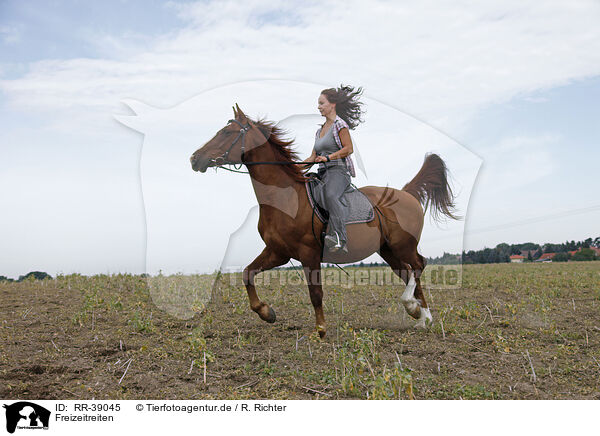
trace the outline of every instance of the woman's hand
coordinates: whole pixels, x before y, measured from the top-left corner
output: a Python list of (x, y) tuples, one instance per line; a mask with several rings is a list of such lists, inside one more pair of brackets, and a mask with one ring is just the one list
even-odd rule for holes
[(314, 164), (316, 156), (316, 153), (314, 149), (313, 148), (311, 155), (307, 159), (302, 162), (305, 162), (307, 164), (302, 167), (305, 169), (310, 169), (313, 164)]
[(327, 162), (327, 157), (325, 156), (317, 156), (315, 159), (315, 161), (316, 163)]

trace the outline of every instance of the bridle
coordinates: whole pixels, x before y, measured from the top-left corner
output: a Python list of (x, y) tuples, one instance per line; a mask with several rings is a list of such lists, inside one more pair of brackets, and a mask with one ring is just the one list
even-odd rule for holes
[[(237, 124), (240, 128), (238, 135), (234, 140), (226, 151), (220, 156), (216, 158), (211, 158), (210, 161), (214, 165), (215, 171), (220, 168), (233, 172), (248, 174), (248, 171), (239, 171), (243, 165), (249, 166), (250, 165), (264, 164), (279, 165), (307, 165), (311, 163), (301, 162), (303, 161), (288, 161), (290, 162), (272, 161), (244, 162), (245, 148), (245, 138), (247, 133), (252, 127), (248, 121), (245, 126), (240, 121), (231, 118), (226, 125), (233, 123)], [(229, 160), (229, 154), (234, 146), (241, 138), (241, 149), (240, 162), (236, 162)], [(232, 165), (234, 169), (224, 167), (223, 165)]]
[[(246, 134), (251, 127), (248, 121), (245, 126), (241, 123), (234, 119), (228, 121), (227, 125), (234, 123), (238, 124), (240, 128), (238, 136), (234, 140), (227, 150), (219, 157), (210, 159), (211, 163), (215, 165), (215, 170), (218, 168), (222, 168), (228, 170), (228, 168), (223, 167), (223, 165), (232, 165), (239, 170), (244, 163), (245, 145), (245, 138)], [(229, 155), (233, 147), (241, 138), (241, 155), (239, 163), (235, 162), (229, 160)], [(237, 164), (240, 167), (236, 167)]]

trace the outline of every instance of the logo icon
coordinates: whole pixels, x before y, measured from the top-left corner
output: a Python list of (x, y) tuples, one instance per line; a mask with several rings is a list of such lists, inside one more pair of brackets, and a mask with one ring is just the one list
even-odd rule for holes
[(22, 401), (7, 405), (2, 405), (6, 410), (6, 426), (8, 433), (14, 433), (16, 428), (23, 429), (48, 429), (49, 421), (51, 412), (43, 407), (31, 402)]

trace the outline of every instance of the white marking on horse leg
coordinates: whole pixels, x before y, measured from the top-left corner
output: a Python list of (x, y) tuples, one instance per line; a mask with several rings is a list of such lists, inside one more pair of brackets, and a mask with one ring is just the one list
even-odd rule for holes
[(432, 317), (429, 308), (421, 308), (421, 313), (419, 319), (416, 324), (415, 327), (419, 329), (427, 329), (430, 324), (431, 326), (432, 322)]
[(413, 272), (411, 271), (410, 270), (409, 280), (405, 290), (402, 295), (401, 300), (404, 304), (405, 301), (409, 301), (414, 298), (414, 291), (416, 287), (416, 283)]
[(422, 312), (426, 313), (425, 314), (426, 321), (430, 326), (433, 322), (433, 319), (429, 308), (422, 308)]
[(416, 314), (420, 307), (418, 300), (414, 296), (414, 291), (416, 287), (416, 282), (414, 276), (413, 271), (410, 272), (409, 280), (406, 288), (401, 297), (401, 301), (404, 306), (406, 310), (409, 314)]

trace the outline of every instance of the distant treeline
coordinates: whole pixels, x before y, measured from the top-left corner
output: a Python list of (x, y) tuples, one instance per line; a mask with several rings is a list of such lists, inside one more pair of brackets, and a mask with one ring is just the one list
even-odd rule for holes
[[(551, 260), (557, 262), (573, 260), (577, 261), (600, 260), (599, 256), (589, 247), (600, 248), (600, 236), (594, 239), (590, 238), (583, 241), (567, 241), (563, 243), (548, 243), (540, 245), (532, 242), (517, 244), (500, 243), (494, 248), (485, 248), (477, 251), (471, 250), (457, 254), (445, 253), (440, 257), (426, 258), (427, 264), (439, 264), (444, 265), (461, 264), (509, 263), (511, 255), (522, 255), (525, 261), (537, 261), (544, 253), (557, 253)], [(0, 275), (0, 281), (15, 282), (21, 282), (28, 279), (42, 280), (53, 278), (48, 273), (38, 271), (34, 271), (20, 277), (16, 280)], [(389, 266), (384, 262), (361, 262), (345, 266), (349, 267), (376, 267)], [(301, 264), (295, 266), (273, 268), (283, 270), (302, 269)], [(323, 267), (335, 267), (335, 264), (326, 263)], [(142, 274), (141, 277), (147, 277), (147, 274)]]
[(21, 275), (17, 280), (12, 279), (5, 276), (0, 276), (0, 281), (15, 282), (20, 282), (24, 281), (28, 279), (41, 280), (48, 279), (52, 279), (52, 276), (44, 272), (37, 271), (33, 271), (25, 275)]
[[(431, 258), (427, 259), (428, 264), (453, 264), (462, 263), (467, 264), (484, 263), (495, 263), (510, 262), (510, 255), (522, 255), (525, 261), (534, 261), (538, 259), (545, 253), (558, 253), (552, 259), (555, 263), (556, 261), (579, 260), (593, 260), (597, 258), (593, 250), (589, 249), (591, 247), (600, 248), (600, 237), (596, 237), (595, 239), (589, 238), (583, 241), (567, 241), (564, 243), (547, 243), (542, 245), (530, 242), (518, 244), (499, 243), (495, 248), (485, 248), (481, 250), (470, 250), (461, 254), (444, 253), (441, 257)], [(570, 254), (570, 252), (576, 251), (576, 253)]]

